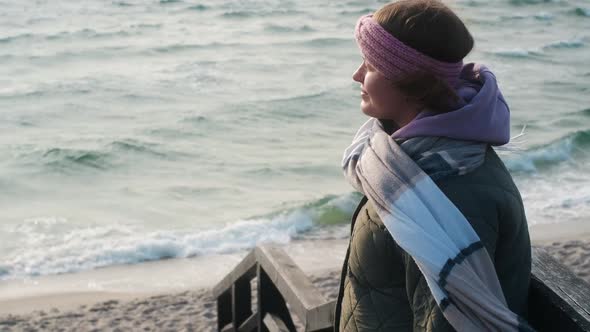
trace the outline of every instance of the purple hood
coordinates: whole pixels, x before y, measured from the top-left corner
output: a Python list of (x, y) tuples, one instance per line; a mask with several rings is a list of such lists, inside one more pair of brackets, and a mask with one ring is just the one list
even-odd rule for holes
[(510, 139), (510, 110), (498, 87), (495, 76), (488, 68), (481, 64), (469, 63), (464, 66), (460, 74), (461, 82), (457, 90), (460, 100), (456, 108), (450, 112), (439, 114), (427, 111), (423, 111), (413, 120), (405, 126), (394, 132), (392, 137), (406, 139), (419, 136), (440, 136), (454, 139), (475, 141), (489, 143), (493, 145), (502, 145), (508, 143)]

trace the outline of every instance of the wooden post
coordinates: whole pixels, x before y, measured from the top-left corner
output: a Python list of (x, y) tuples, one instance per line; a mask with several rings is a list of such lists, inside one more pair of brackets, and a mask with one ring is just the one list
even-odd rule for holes
[(264, 323), (264, 318), (267, 313), (271, 313), (276, 317), (281, 319), (288, 331), (296, 332), (295, 326), (286, 304), (285, 300), (268, 275), (259, 263), (257, 268), (258, 288), (258, 332), (269, 332)]
[(217, 301), (218, 325), (218, 331), (222, 331), (223, 327), (230, 323), (232, 323), (233, 319), (232, 314), (232, 296), (231, 289), (229, 289), (224, 292), (218, 296)]
[(250, 282), (249, 278), (242, 276), (232, 286), (232, 301), (233, 323), (237, 330), (245, 320), (252, 314), (251, 301), (251, 289)]

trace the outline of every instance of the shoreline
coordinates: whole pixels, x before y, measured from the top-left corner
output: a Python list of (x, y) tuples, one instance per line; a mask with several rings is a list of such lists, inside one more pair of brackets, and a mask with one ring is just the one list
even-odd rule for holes
[[(247, 252), (232, 254), (203, 256), (192, 258), (184, 258), (153, 261), (130, 265), (114, 266), (68, 274), (33, 277), (22, 280), (12, 280), (0, 282), (0, 322), (3, 316), (12, 314), (22, 315), (35, 311), (45, 311), (53, 309), (68, 310), (84, 304), (88, 305), (107, 300), (129, 301), (134, 299), (197, 290), (209, 290), (246, 256)], [(348, 244), (347, 240), (294, 241), (283, 247), (305, 273), (318, 274), (340, 268)], [(321, 255), (309, 255), (321, 251)]]
[[(158, 261), (126, 266), (117, 266), (71, 274), (33, 278), (26, 283), (19, 281), (0, 282), (0, 330), (13, 328), (19, 330), (27, 328), (51, 329), (63, 326), (75, 326), (81, 330), (106, 329), (179, 330), (216, 330), (216, 305), (210, 294), (210, 289), (242, 259), (246, 253)], [(532, 245), (544, 247), (562, 263), (569, 267), (578, 277), (590, 283), (590, 223), (571, 222), (529, 226)], [(327, 299), (334, 299), (338, 289), (341, 265), (348, 245), (348, 239), (340, 240), (294, 241), (284, 246), (285, 250), (310, 278)], [(95, 282), (94, 287), (89, 287), (89, 282)]]
[(590, 220), (584, 222), (580, 221), (575, 221), (558, 223), (544, 224), (529, 226), (529, 231), (532, 245), (547, 245), (555, 242), (579, 239), (590, 239)]

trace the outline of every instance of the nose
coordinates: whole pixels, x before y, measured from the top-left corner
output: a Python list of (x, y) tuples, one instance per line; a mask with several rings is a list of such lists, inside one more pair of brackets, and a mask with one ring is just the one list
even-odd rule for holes
[(361, 63), (361, 64), (353, 74), (352, 78), (353, 78), (354, 81), (361, 83), (363, 83), (365, 74), (365, 68), (364, 63)]

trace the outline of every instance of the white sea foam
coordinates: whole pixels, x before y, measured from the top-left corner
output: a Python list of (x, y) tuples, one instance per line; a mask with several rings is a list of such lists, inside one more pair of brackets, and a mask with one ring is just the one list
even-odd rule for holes
[(587, 217), (590, 212), (590, 184), (588, 180), (583, 178), (577, 178), (575, 183), (571, 182), (572, 177), (576, 177), (575, 170), (570, 167), (562, 167), (550, 177), (535, 175), (528, 178), (519, 179), (518, 183), (526, 210), (527, 218), (530, 225), (571, 221), (587, 222)]
[[(275, 243), (284, 244), (307, 233), (319, 223), (332, 223), (331, 217), (337, 211), (336, 215), (348, 216), (358, 199), (358, 194), (347, 194), (340, 196), (330, 196), (297, 208), (277, 213), (273, 216), (255, 218), (229, 223), (220, 228), (194, 231), (159, 231), (149, 232), (137, 224), (112, 223), (105, 226), (99, 225), (77, 227), (64, 218), (32, 218), (7, 231), (15, 236), (24, 237), (24, 246), (0, 263), (0, 280), (5, 279), (23, 278), (31, 276), (67, 273), (114, 265), (127, 264), (171, 258), (183, 258), (201, 255), (231, 253), (252, 248), (261, 243)], [(329, 231), (321, 231), (309, 238), (334, 238), (334, 233)]]

